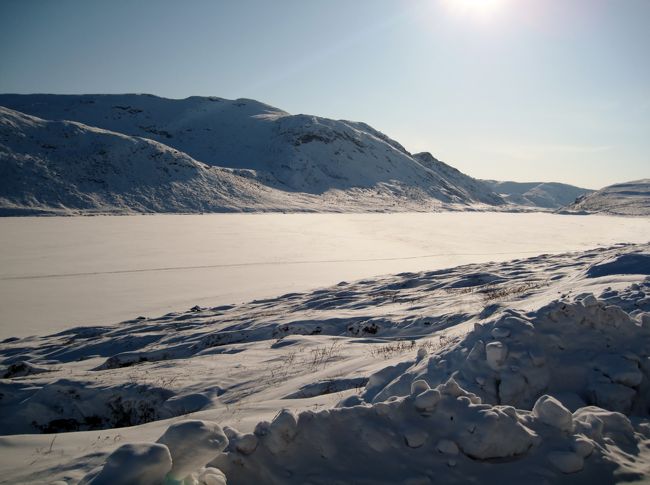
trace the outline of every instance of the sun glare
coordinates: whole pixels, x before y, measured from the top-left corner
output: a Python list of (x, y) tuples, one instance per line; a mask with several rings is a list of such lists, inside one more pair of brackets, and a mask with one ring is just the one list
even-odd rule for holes
[(446, 0), (446, 4), (452, 9), (459, 12), (467, 13), (488, 14), (493, 12), (500, 8), (503, 4), (505, 0)]

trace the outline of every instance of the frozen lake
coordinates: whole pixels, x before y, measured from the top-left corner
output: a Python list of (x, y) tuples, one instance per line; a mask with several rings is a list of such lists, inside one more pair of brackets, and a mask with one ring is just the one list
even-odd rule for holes
[(143, 315), (155, 316), (172, 311), (184, 311), (195, 305), (213, 306), (301, 291), (380, 274), (436, 269), (460, 264), (511, 259), (604, 246), (620, 242), (646, 242), (650, 240), (650, 219), (542, 214), (476, 213), (394, 214), (237, 214), (51, 218), (0, 218), (0, 338), (53, 332), (77, 325), (109, 324)]

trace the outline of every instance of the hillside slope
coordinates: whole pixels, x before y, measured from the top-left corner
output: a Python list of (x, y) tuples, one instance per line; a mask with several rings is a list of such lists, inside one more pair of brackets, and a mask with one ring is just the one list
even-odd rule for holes
[(584, 197), (567, 206), (566, 209), (570, 211), (578, 211), (592, 213), (603, 213), (617, 215), (628, 215), (645, 216), (650, 215), (650, 179), (642, 179), (640, 180), (611, 185)]
[(106, 212), (188, 212), (241, 210), (246, 208), (257, 209), (265, 205), (271, 208), (285, 206), (290, 202), (282, 200), (282, 193), (265, 187), (256, 182), (237, 175), (228, 170), (208, 166), (179, 151), (152, 140), (132, 137), (74, 122), (44, 120), (0, 107), (0, 207), (3, 214), (23, 214), (49, 212), (64, 212), (72, 210)]
[(498, 194), (511, 204), (552, 209), (557, 209), (572, 203), (579, 197), (594, 192), (591, 190), (582, 188), (566, 184), (550, 182), (535, 182), (527, 183), (507, 181), (485, 180), (481, 180), (489, 189)]
[(395, 205), (400, 205), (404, 199), (434, 202), (449, 204), (477, 204), (502, 205), (505, 201), (470, 177), (459, 178), (455, 172), (450, 178), (446, 170), (417, 160), (398, 143), (364, 123), (328, 119), (306, 115), (293, 115), (254, 100), (241, 99), (232, 101), (213, 97), (192, 97), (180, 100), (165, 99), (149, 95), (0, 95), (0, 105), (46, 119), (57, 120), (71, 120), (129, 135), (149, 138), (186, 153), (192, 158), (213, 166), (254, 170), (249, 174), (262, 184), (285, 191), (320, 195), (332, 190), (344, 191), (374, 188), (395, 193)]
[(482, 181), (473, 178), (461, 172), (457, 169), (437, 159), (431, 154), (427, 152), (423, 152), (412, 155), (424, 167), (441, 176), (443, 189), (450, 193), (454, 194), (460, 198), (469, 198), (478, 197), (480, 200), (497, 205), (503, 204), (502, 197), (496, 193), (486, 184)]

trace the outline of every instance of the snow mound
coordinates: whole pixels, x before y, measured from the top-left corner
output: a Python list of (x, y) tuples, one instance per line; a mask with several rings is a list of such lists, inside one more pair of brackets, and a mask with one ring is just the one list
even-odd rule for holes
[(183, 480), (196, 470), (208, 463), (218, 455), (228, 445), (228, 439), (218, 424), (199, 420), (188, 420), (176, 423), (168, 428), (164, 434), (159, 438), (158, 443), (165, 445), (169, 449), (172, 459), (172, 466), (167, 477), (176, 480)]
[(588, 467), (589, 475), (580, 474), (578, 481), (606, 469), (609, 454), (627, 450), (635, 441), (634, 429), (628, 418), (621, 414), (593, 407), (585, 407), (572, 414), (556, 400), (548, 396), (540, 398), (531, 412), (507, 406), (483, 404), (477, 396), (463, 389), (452, 379), (432, 389), (424, 389), (427, 383), (415, 385), (413, 394), (367, 405), (332, 409), (319, 412), (305, 411), (296, 415), (285, 409), (271, 422), (259, 422), (252, 436), (229, 428), (230, 444), (210, 465), (223, 470), (230, 484), (261, 483), (429, 483), (444, 476), (445, 483), (487, 482), (526, 477), (534, 482), (543, 476), (551, 482), (562, 475), (575, 474)]
[[(374, 405), (332, 409), (320, 412), (306, 411), (296, 415), (286, 410), (278, 414), (273, 421), (259, 423), (255, 431), (257, 443), (253, 451), (246, 447), (243, 453), (239, 448), (239, 440), (249, 439), (245, 435), (233, 436), (225, 454), (219, 456), (212, 464), (223, 470), (233, 483), (282, 483), (288, 480), (294, 483), (322, 483), (343, 480), (349, 483), (361, 480), (365, 483), (376, 481), (386, 483), (393, 479), (398, 482), (408, 478), (408, 468), (416, 472), (424, 460), (446, 464), (449, 457), (462, 453), (467, 460), (512, 459), (527, 452), (537, 440), (535, 432), (525, 426), (511, 409), (497, 406), (483, 405), (473, 396), (452, 383), (424, 392), (435, 391), (441, 396), (434, 407), (420, 408), (415, 404), (419, 395), (394, 398)], [(377, 466), (382, 462), (391, 466)]]
[(2, 376), (3, 379), (9, 379), (26, 376), (45, 373), (51, 370), (47, 368), (42, 366), (35, 365), (29, 362), (22, 361), (18, 361), (13, 363), (7, 367)]
[(0, 427), (4, 434), (12, 434), (36, 432), (55, 433), (84, 430), (92, 430), (131, 426), (194, 412), (212, 404), (212, 398), (201, 393), (176, 394), (170, 390), (159, 386), (131, 383), (118, 384), (110, 386), (93, 384), (82, 380), (58, 379), (43, 385), (26, 385), (18, 381), (0, 381), (0, 400), (4, 406), (12, 407), (13, 411), (0, 416)]
[(171, 425), (156, 443), (138, 443), (122, 445), (109, 455), (104, 465), (90, 472), (80, 481), (80, 485), (103, 485), (126, 484), (150, 485), (171, 484), (198, 485), (226, 485), (226, 477), (219, 469), (204, 466), (221, 453), (228, 443), (228, 439), (216, 423), (197, 420), (186, 420)]
[(119, 483), (129, 483), (141, 485), (159, 485), (164, 482), (166, 475), (173, 465), (168, 447), (159, 444), (145, 443), (132, 443), (121, 446), (110, 455), (102, 468), (92, 472), (81, 480), (80, 485), (113, 485)]
[(624, 254), (611, 259), (605, 262), (594, 265), (587, 272), (589, 278), (594, 278), (613, 275), (628, 274), (650, 275), (650, 254), (638, 253)]
[(591, 295), (583, 295), (573, 302), (555, 301), (536, 311), (525, 314), (509, 309), (492, 322), (475, 325), (474, 330), (458, 343), (412, 365), (400, 374), (385, 369), (371, 376), (362, 397), (368, 402), (381, 402), (393, 395), (402, 396), (409, 394), (413, 382), (424, 381), (434, 387), (453, 376), (461, 386), (479, 396), (483, 402), (510, 405), (528, 410), (544, 394), (560, 396), (574, 408), (587, 404), (627, 414), (647, 415), (650, 411), (650, 328), (618, 306), (607, 304)]

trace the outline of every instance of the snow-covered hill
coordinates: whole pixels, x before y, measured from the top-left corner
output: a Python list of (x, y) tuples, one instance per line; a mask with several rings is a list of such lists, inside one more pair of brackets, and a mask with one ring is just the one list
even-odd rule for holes
[(422, 162), (422, 157), (415, 158), (398, 143), (364, 123), (328, 119), (306, 115), (293, 115), (256, 101), (243, 99), (233, 101), (211, 97), (192, 97), (178, 101), (147, 95), (0, 95), (0, 105), (48, 120), (71, 120), (130, 136), (145, 137), (186, 153), (189, 157), (209, 165), (247, 170), (246, 175), (269, 187), (288, 192), (310, 195), (321, 195), (343, 190), (348, 197), (358, 197), (357, 191), (371, 189), (392, 199), (392, 206), (397, 209), (414, 204), (422, 210), (429, 210), (437, 204), (476, 204), (503, 205), (504, 201), (481, 183), (442, 164)]
[(604, 213), (616, 215), (650, 216), (650, 179), (642, 179), (640, 180), (612, 185), (579, 199), (565, 208), (569, 211), (577, 211), (591, 213)]
[(233, 174), (231, 170), (208, 166), (179, 151), (152, 140), (128, 136), (75, 122), (59, 121), (48, 121), (0, 107), (0, 206), (3, 214), (23, 214), (72, 210), (100, 212), (173, 212), (228, 211), (234, 210), (282, 207), (290, 204), (280, 191), (270, 189), (250, 179)]
[(535, 182), (527, 183), (507, 181), (481, 180), (491, 190), (498, 194), (511, 204), (551, 209), (557, 209), (565, 206), (573, 202), (579, 197), (594, 192), (590, 190), (566, 184), (550, 182)]

